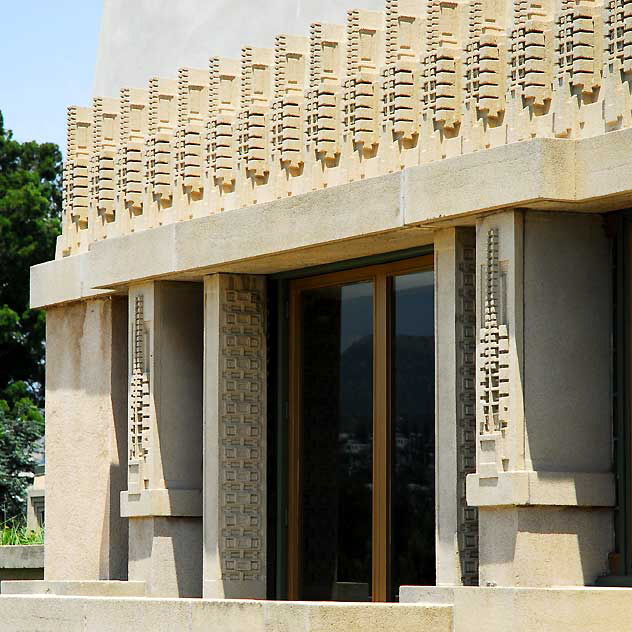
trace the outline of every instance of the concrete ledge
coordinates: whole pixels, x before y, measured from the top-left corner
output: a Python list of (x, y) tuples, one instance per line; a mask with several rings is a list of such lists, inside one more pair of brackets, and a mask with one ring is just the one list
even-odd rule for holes
[(123, 237), (106, 239), (91, 244), (87, 253), (35, 266), (31, 269), (31, 306), (35, 308), (93, 297), (105, 291), (150, 279), (199, 279), (204, 274), (219, 272), (265, 274), (431, 243), (433, 229), (473, 216), (498, 209), (519, 207), (535, 209), (595, 212), (624, 208), (632, 203), (632, 128), (583, 140), (535, 139), (468, 154), (374, 178), (133, 233)]
[(35, 569), (44, 567), (44, 545), (31, 545), (27, 546), (0, 546), (0, 569)]
[(404, 220), (400, 202), (401, 192), (401, 174), (393, 174), (275, 201), (215, 214), (92, 244), (90, 250), (91, 259), (85, 282), (91, 287), (112, 287), (134, 279), (141, 280), (188, 271), (207, 271), (215, 266), (306, 248), (328, 243), (403, 228)]
[(393, 630), (400, 632), (452, 632), (452, 607), (443, 605), (358, 604), (245, 601), (228, 600), (222, 601), (175, 599), (102, 598), (96, 597), (0, 596), (0, 619), (3, 632), (34, 630), (41, 632), (147, 632), (316, 632), (385, 632)]
[(31, 268), (30, 303), (38, 307), (59, 304), (111, 294), (108, 290), (93, 289), (85, 283), (86, 270), (91, 263), (89, 252), (40, 264)]
[(138, 492), (123, 491), (120, 495), (120, 507), (121, 517), (127, 518), (132, 517), (166, 516), (189, 517), (202, 517), (202, 507), (203, 503), (201, 490), (183, 490), (151, 489)]
[(453, 605), (454, 601), (454, 586), (401, 586), (399, 593), (399, 603), (439, 604)]
[(615, 505), (615, 482), (613, 473), (535, 472), (500, 472), (497, 478), (483, 478), (476, 474), (469, 474), (466, 481), (468, 505), (480, 507), (507, 506), (553, 506), (610, 507)]
[(4, 595), (45, 595), (68, 596), (80, 596), (89, 597), (93, 596), (114, 597), (141, 597), (145, 595), (145, 583), (141, 581), (81, 581), (63, 580), (51, 581), (46, 580), (42, 581), (2, 581), (0, 592)]
[(12, 545), (8, 546), (0, 546), (0, 582), (8, 580), (41, 580), (44, 576), (44, 545), (15, 546)]
[(203, 580), (203, 596), (207, 599), (266, 599), (266, 584), (262, 581), (250, 580), (246, 581), (224, 580)]
[(329, 632), (479, 632), (483, 629), (487, 632), (606, 632), (632, 630), (632, 589), (601, 588), (499, 588), (455, 587), (453, 591), (455, 605), (363, 604), (167, 599), (45, 596), (0, 596), (0, 619), (3, 632), (34, 630), (41, 632), (174, 632)]
[(454, 632), (508, 632), (611, 632), (632, 630), (632, 590), (615, 588), (471, 588), (461, 587), (454, 590)]
[(406, 170), (402, 196), (405, 203), (405, 224), (420, 222), (434, 222), (479, 211), (518, 206), (537, 208), (547, 208), (562, 204), (568, 209), (576, 202), (575, 187), (575, 146), (579, 141), (541, 138), (501, 146), (412, 168)]

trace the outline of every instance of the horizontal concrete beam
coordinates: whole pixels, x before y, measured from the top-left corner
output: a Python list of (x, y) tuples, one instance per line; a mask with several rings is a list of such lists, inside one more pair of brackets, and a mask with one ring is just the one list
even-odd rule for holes
[(212, 272), (272, 273), (432, 243), (432, 230), (443, 225), (472, 223), (477, 215), (503, 208), (521, 207), (537, 209), (594, 212), (623, 208), (632, 202), (632, 128), (581, 140), (535, 139), (468, 154), (378, 177), (236, 210), (229, 211), (93, 243), (87, 253), (34, 266), (31, 275), (31, 306), (35, 308), (83, 299), (148, 279), (197, 278)]
[(203, 499), (201, 490), (165, 489), (149, 489), (136, 492), (122, 491), (120, 497), (121, 517), (176, 516), (186, 516), (191, 517), (202, 516)]

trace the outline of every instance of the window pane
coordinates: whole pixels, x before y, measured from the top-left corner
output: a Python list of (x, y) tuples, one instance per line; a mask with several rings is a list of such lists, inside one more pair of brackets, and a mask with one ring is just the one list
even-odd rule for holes
[(435, 581), (435, 502), (434, 457), (435, 430), (434, 415), (434, 277), (432, 270), (393, 277), (392, 312), (393, 339), (392, 344), (392, 481), (391, 553), (392, 557), (391, 582), (392, 597), (397, 598), (400, 585), (433, 585)]
[(306, 290), (301, 293), (302, 385), (303, 452), (302, 457), (303, 490), (302, 563), (302, 598), (310, 600), (369, 600), (371, 590), (372, 474), (373, 360), (373, 285), (371, 281), (346, 285)]

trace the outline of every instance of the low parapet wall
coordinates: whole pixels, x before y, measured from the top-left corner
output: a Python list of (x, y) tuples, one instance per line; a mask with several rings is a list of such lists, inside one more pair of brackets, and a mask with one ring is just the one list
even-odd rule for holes
[(1, 596), (0, 601), (0, 627), (3, 632), (34, 630), (42, 632), (139, 632), (147, 630), (153, 632), (246, 632), (367, 632), (373, 630), (383, 632), (452, 632), (452, 606), (443, 605), (355, 604), (213, 600), (113, 598), (91, 597)]
[(44, 545), (39, 545), (17, 546), (12, 545), (10, 546), (0, 546), (0, 581), (9, 580), (39, 580), (44, 578)]
[(428, 603), (438, 597), (432, 589), (426, 592), (426, 602), (414, 604), (367, 604), (169, 599), (41, 596), (0, 596), (0, 628), (5, 632), (36, 630), (40, 632), (141, 632), (145, 631), (214, 632), (477, 632), (569, 632), (585, 631), (596, 632), (628, 631), (632, 629), (632, 590), (605, 588), (548, 588), (534, 589), (458, 587), (450, 590), (450, 603)]

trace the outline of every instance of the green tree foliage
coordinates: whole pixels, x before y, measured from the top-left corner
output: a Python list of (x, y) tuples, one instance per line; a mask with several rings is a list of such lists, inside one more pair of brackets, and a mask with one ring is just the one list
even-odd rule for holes
[(53, 258), (61, 208), (61, 154), (56, 144), (29, 142), (21, 143), (13, 139), (11, 131), (6, 129), (0, 111), (0, 520), (10, 518), (24, 511), (24, 491), (30, 480), (22, 474), (33, 471), (32, 452), (35, 441), (43, 434), (44, 423), (43, 414), (44, 357), (45, 323), (43, 312), (29, 309), (29, 267)]

